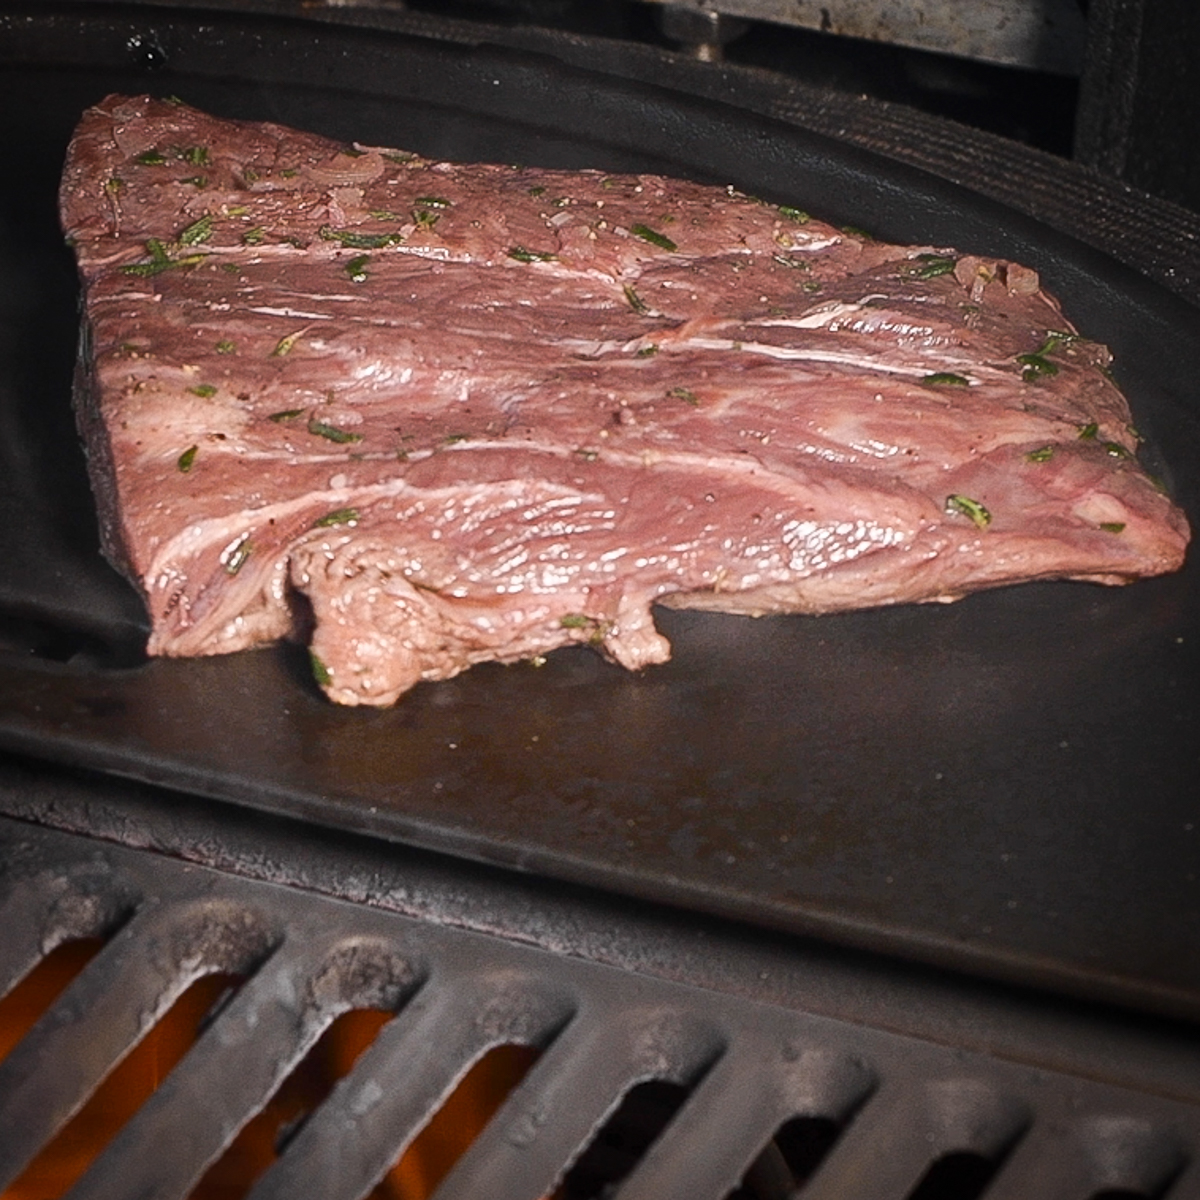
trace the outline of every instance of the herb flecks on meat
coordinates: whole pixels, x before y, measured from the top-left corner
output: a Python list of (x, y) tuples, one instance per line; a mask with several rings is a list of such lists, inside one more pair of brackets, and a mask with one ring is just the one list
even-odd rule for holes
[(1037, 577), (1121, 583), (1178, 567), (1189, 535), (1185, 519), (1138, 463), (1130, 408), (1107, 373), (1108, 351), (1076, 333), (1031, 269), (934, 246), (893, 246), (739, 191), (658, 177), (435, 162), (395, 149), (337, 142), (270, 124), (227, 122), (154, 99), (112, 97), (88, 112), (68, 155), (62, 190), (64, 230), (80, 263), (86, 294), (84, 428), (104, 445), (90, 459), (108, 554), (126, 566), (148, 602), (151, 654), (218, 654), (291, 637), (311, 637), (314, 684), (342, 703), (385, 705), (419, 682), (446, 679), (480, 661), (540, 661), (557, 646), (588, 645), (632, 670), (666, 660), (671, 648), (655, 626), (655, 604), (757, 615), (932, 601)]

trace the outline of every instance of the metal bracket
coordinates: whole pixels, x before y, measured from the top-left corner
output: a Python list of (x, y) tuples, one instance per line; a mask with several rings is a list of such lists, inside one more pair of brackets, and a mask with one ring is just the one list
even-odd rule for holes
[[(646, 0), (664, 6), (663, 27), (668, 36), (719, 55), (721, 42), (730, 40), (729, 33), (722, 35), (720, 23), (735, 18), (768, 22), (911, 47), (917, 49), (1031, 69), (1059, 75), (1080, 76), (1083, 67), (1087, 22), (1077, 0), (978, 0), (968, 5), (956, 0), (687, 0)], [(711, 36), (688, 35), (703, 22), (710, 22)]]

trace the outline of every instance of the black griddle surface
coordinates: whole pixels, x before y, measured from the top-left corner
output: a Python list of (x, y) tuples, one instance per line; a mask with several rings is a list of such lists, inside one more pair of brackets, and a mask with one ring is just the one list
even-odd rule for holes
[(1112, 347), (1152, 464), (1198, 523), (1200, 357), (1197, 311), (1121, 266), (1009, 209), (895, 162), (746, 112), (508, 51), (281, 20), (44, 4), (0, 15), (0, 377), (0, 637), (0, 744), (30, 756), (97, 768), (336, 827), (864, 947), (1180, 1015), (1200, 1017), (1200, 684), (1196, 554), (1181, 574), (1120, 589), (1045, 583), (983, 594), (949, 607), (908, 607), (819, 618), (754, 619), (658, 611), (675, 660), (635, 677), (579, 648), (553, 654), (543, 668), (482, 666), (451, 682), (419, 686), (390, 711), (336, 709), (316, 692), (301, 652), (285, 647), (206, 661), (139, 661), (145, 619), (136, 596), (98, 557), (95, 518), (68, 407), (77, 318), (73, 264), (56, 225), (55, 192), (63, 152), (78, 113), (110, 91), (172, 93), (221, 115), (276, 120), (339, 137), (409, 147), (434, 156), (617, 170), (645, 169), (727, 183), (899, 241), (940, 243), (1035, 265), (1082, 330)]

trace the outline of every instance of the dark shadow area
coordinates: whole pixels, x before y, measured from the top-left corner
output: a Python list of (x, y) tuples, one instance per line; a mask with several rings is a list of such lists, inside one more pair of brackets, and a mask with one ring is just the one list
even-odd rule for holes
[(726, 1200), (785, 1200), (813, 1176), (841, 1134), (844, 1125), (832, 1119), (821, 1117), (796, 1117), (785, 1122), (747, 1170), (739, 1187), (728, 1196)]
[(568, 1173), (559, 1192), (562, 1200), (600, 1200), (613, 1194), (618, 1184), (630, 1173), (680, 1109), (689, 1094), (689, 1088), (668, 1081), (652, 1080), (633, 1087)]
[[(1079, 84), (1075, 79), (898, 46), (757, 21), (724, 45), (726, 62), (780, 73), (812, 86), (894, 102), (1013, 139), (1065, 157), (1070, 157)], [(681, 48), (662, 33), (660, 6), (625, 0), (453, 0), (409, 0), (408, 9), (437, 16), (511, 25), (535, 25), (582, 35), (624, 39), (668, 49)]]
[(996, 1161), (972, 1152), (958, 1152), (944, 1155), (931, 1165), (907, 1200), (976, 1200), (983, 1195), (999, 1165)]

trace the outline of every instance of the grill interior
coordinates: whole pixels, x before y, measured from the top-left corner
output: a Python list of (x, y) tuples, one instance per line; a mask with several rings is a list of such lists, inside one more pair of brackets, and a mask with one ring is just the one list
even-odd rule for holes
[[(336, 710), (316, 694), (306, 656), (283, 649), (197, 661), (143, 661), (144, 611), (136, 594), (98, 557), (93, 507), (68, 403), (77, 324), (75, 273), (54, 216), (64, 146), (82, 109), (110, 90), (173, 92), (213, 111), (265, 118), (458, 158), (669, 171), (725, 180), (891, 237), (960, 245), (1035, 262), (1079, 321), (1112, 346), (1146, 443), (1145, 460), (1193, 511), (1200, 435), (1192, 400), (1200, 364), (1194, 308), (1041, 224), (946, 182), (810, 131), (811, 125), (900, 149), (925, 146), (928, 129), (877, 106), (857, 114), (747, 71), (693, 75), (703, 64), (633, 50), (616, 76), (594, 42), (497, 47), (313, 21), (185, 11), (183, 6), (36, 3), (0, 13), (0, 89), (15, 117), (0, 130), (0, 149), (14, 168), (0, 192), (0, 299), (14, 335), (0, 340), (5, 439), (0, 439), (0, 644), (0, 743), (48, 762), (83, 764), (358, 832), (882, 951), (1194, 1017), (1200, 1010), (1200, 960), (1183, 952), (1200, 938), (1192, 845), (1199, 568), (1133, 588), (1104, 590), (1048, 583), (973, 597), (962, 605), (893, 608), (810, 621), (664, 612), (657, 617), (676, 648), (670, 665), (630, 677), (583, 650), (552, 655), (540, 671), (486, 666), (414, 692), (401, 707), (369, 717)], [(938, 152), (951, 176), (1025, 191), (1035, 213), (1052, 193), (1062, 223), (1108, 247), (1111, 224), (1170, 248), (1177, 265), (1200, 241), (1125, 197), (1119, 210), (1079, 172), (942, 128)]]
[[(1193, 855), (1195, 690), (1192, 583), (1157, 590), (1154, 604), (1085, 610), (1083, 705), (1070, 723), (1052, 686), (1062, 626), (1026, 649), (1031, 688), (1012, 681), (1012, 643), (988, 662), (956, 613), (910, 677), (960, 689), (931, 708), (938, 746), (950, 713), (971, 717), (948, 778), (981, 783), (949, 798), (916, 770), (912, 714), (855, 707), (818, 671), (817, 710), (856, 716), (813, 750), (798, 720), (782, 736), (800, 781), (829, 766), (838, 825), (817, 857), (780, 836), (781, 816), (804, 790), (726, 774), (731, 762), (769, 763), (760, 753), (720, 756), (730, 712), (779, 714), (766, 680), (780, 656), (780, 632), (742, 631), (732, 650), (695, 625), (697, 699), (669, 710), (655, 682), (619, 692), (626, 726), (593, 707), (617, 694), (590, 657), (563, 658), (533, 685), (513, 675), (465, 679), (373, 724), (343, 719), (298, 687), (286, 654), (188, 666), (142, 665), (140, 615), (84, 586), (99, 570), (81, 477), (45, 473), (54, 485), (0, 499), (30, 552), (0, 580), (3, 742), (40, 760), (0, 759), (0, 996), (63, 964), (60, 993), (24, 1036), (0, 1050), (0, 1193), (36, 1196), (38, 1158), (148, 1055), (152, 1085), (70, 1191), (74, 1197), (291, 1196), (634, 1197), (1107, 1200), (1200, 1197), (1200, 1088)], [(1193, 319), (1074, 249), (1060, 253), (1025, 216), (1078, 237), (1190, 299), (1200, 292), (1200, 225), (1192, 215), (1000, 139), (969, 135), (919, 114), (639, 49), (521, 30), (488, 32), (502, 47), (451, 53), (404, 40), (424, 28), (419, 14), (359, 12), (362, 36), (163, 14), (139, 3), (117, 21), (76, 21), (90, 5), (8, 6), (1, 49), (14, 119), (4, 143), (29, 174), (5, 191), (4, 304), (15, 328), (6, 485), (74, 443), (66, 410), (74, 289), (50, 202), (68, 122), (111, 83), (263, 105), (292, 119), (360, 120), (448, 139), (446, 153), (592, 154), (573, 123), (577, 111), (664, 154), (789, 182), (803, 163), (810, 188), (834, 150), (809, 153), (799, 129), (879, 152), (1009, 206), (995, 210), (901, 172), (908, 196), (927, 195), (930, 219), (1043, 250), (1083, 306), (1113, 305), (1124, 367), (1148, 395), (1194, 395)], [(661, 771), (710, 704), (717, 721), (673, 813)], [(830, 657), (874, 698), (886, 673), (859, 656), (877, 643), (854, 631)], [(237, 801), (241, 808), (46, 765), (78, 761)], [(469, 745), (482, 762), (520, 763), (520, 786), (489, 793), (482, 772), (459, 765)], [(1017, 725), (981, 723), (959, 698), (1016, 695)], [(1175, 457), (1197, 442), (1191, 404), (1156, 431)], [(883, 663), (914, 640), (910, 614), (874, 628)], [(648, 746), (646, 780), (612, 775), (635, 735)], [(496, 1111), (464, 1115), (470, 1080), (491, 1074)], [(852, 154), (823, 186), (835, 208), (861, 168)], [(846, 883), (873, 896), (859, 927), (837, 905)], [(886, 788), (839, 781), (843, 762), (879, 767)], [(885, 171), (876, 200), (881, 222), (906, 221)], [(445, 1124), (481, 1130), (469, 1146), (432, 1147)], [(541, 880), (444, 857), (417, 844), (543, 874)], [(726, 694), (713, 686), (714, 650), (737, 666)], [(700, 96), (771, 118), (771, 126), (733, 120)], [(705, 858), (702, 818), (717, 821), (722, 857)], [(894, 759), (867, 737), (895, 718)], [(62, 498), (79, 501), (87, 520), (51, 521)], [(1043, 610), (1046, 591), (1016, 601), (1020, 623)], [(668, 85), (691, 100), (669, 103), (640, 84)], [(54, 414), (31, 448), (23, 421)], [(886, 957), (893, 953), (962, 970), (960, 976)], [(810, 839), (823, 826), (805, 809), (795, 825)], [(1118, 697), (1108, 723), (1096, 713), (1100, 696)], [(603, 871), (580, 858), (590, 836)], [(1034, 835), (1008, 854), (1014, 828)], [(312, 1087), (296, 1082), (330, 1058)], [(550, 837), (540, 863), (527, 843)]]
[[(71, 1197), (187, 1197), (340, 1014), (381, 1009), (374, 1037), (320, 1105), (275, 1133), (281, 1154), (252, 1184), (251, 1197), (362, 1197), (372, 1194), (476, 1062), (498, 1047), (530, 1046), (538, 1057), (444, 1178), (436, 1196), (713, 1198), (814, 1197), (926, 1200), (948, 1197), (1182, 1197), (1200, 1195), (1200, 1054), (1188, 1032), (1079, 1010), (1030, 1020), (1007, 1001), (966, 996), (929, 977), (905, 998), (848, 965), (813, 964), (799, 944), (768, 944), (719, 927), (672, 938), (664, 957), (660, 932), (633, 913), (592, 910), (585, 896), (548, 897), (457, 873), (460, 868), (363, 860), (377, 890), (357, 902), (3, 818), (0, 827), (3, 880), (0, 990), (7, 992), (64, 941), (96, 937), (104, 943), (0, 1064), (0, 1185), (8, 1187), (192, 983), (217, 975), (216, 999), (193, 1044), (82, 1177)], [(254, 827), (259, 875), (287, 849)], [(320, 879), (320, 850), (309, 846), (310, 885)], [(180, 832), (189, 817), (163, 809), (159, 818)], [(454, 894), (454, 911), (416, 913)], [(1006, 1005), (1003, 1033), (985, 1009)]]

